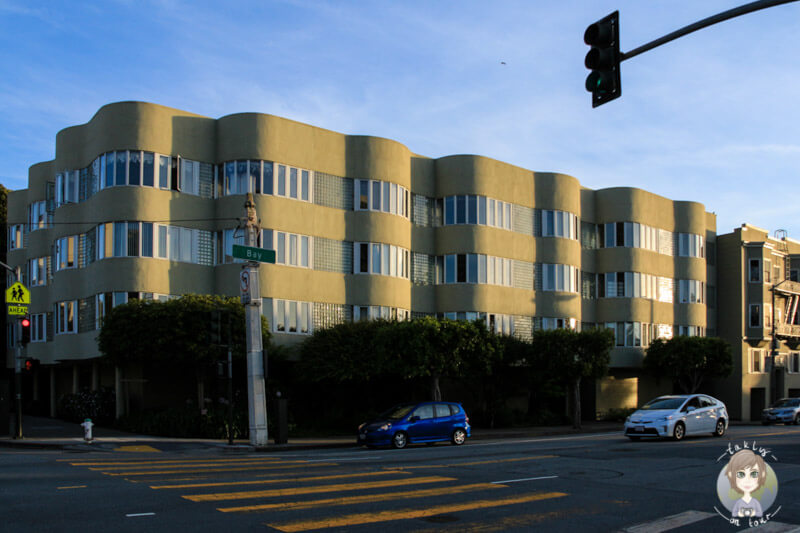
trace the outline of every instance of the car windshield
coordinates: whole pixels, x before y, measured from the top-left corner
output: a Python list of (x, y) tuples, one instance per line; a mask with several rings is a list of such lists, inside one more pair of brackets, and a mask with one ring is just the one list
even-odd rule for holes
[(686, 398), (658, 398), (649, 402), (642, 407), (641, 410), (673, 410), (677, 409), (685, 402)]
[(796, 407), (800, 406), (800, 399), (782, 399), (773, 404), (773, 407), (777, 408), (788, 407)]
[(396, 406), (386, 411), (378, 417), (382, 420), (397, 420), (401, 419), (407, 415), (411, 410), (415, 404), (407, 404), (403, 405)]

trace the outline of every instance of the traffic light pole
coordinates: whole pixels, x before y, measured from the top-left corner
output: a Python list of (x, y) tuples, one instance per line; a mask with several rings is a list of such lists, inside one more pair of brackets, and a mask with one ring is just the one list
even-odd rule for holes
[[(261, 315), (261, 301), (259, 283), (259, 262), (249, 261), (243, 266), (242, 281), (242, 295), (245, 306), (248, 394), (249, 430), (251, 445), (258, 447), (265, 447), (268, 441), (266, 399), (265, 376), (262, 352)], [(245, 246), (257, 247), (257, 233), (260, 228), (252, 193), (248, 193), (245, 205), (246, 215), (244, 226), (245, 232)], [(247, 286), (243, 286), (246, 278)]]
[(626, 60), (690, 33), (723, 21), (756, 11), (775, 6), (797, 1), (798, 0), (759, 0), (729, 10), (696, 22), (628, 52), (621, 53), (620, 61)]
[[(14, 351), (15, 385), (16, 419), (14, 439), (23, 439), (22, 408), (22, 403), (21, 362), (22, 358), (21, 347), (21, 326), (18, 320), (13, 326), (16, 341)], [(1, 261), (0, 265), (10, 272), (15, 275), (17, 283), (21, 281), (19, 272)]]

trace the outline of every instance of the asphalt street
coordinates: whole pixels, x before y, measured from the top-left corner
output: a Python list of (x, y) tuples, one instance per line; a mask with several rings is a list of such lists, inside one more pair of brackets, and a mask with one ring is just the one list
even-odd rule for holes
[(460, 447), (444, 444), (416, 446), (401, 450), (349, 447), (272, 453), (220, 448), (159, 450), (159, 443), (122, 446), (110, 451), (3, 449), (0, 453), (0, 531), (171, 531), (310, 531), (330, 528), (335, 531), (682, 531), (727, 532), (750, 528), (747, 518), (733, 526), (717, 494), (717, 480), (731, 450), (747, 445), (762, 453), (777, 479), (777, 495), (766, 511), (770, 518), (758, 526), (760, 531), (791, 531), (800, 526), (800, 428), (793, 426), (733, 426), (724, 438), (700, 437), (680, 441), (629, 441), (618, 432), (550, 437), (474, 440)]

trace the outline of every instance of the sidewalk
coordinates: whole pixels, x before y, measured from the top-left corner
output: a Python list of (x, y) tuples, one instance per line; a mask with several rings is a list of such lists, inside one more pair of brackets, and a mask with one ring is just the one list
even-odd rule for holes
[[(9, 436), (0, 436), (0, 447), (66, 449), (85, 451), (162, 451), (158, 449), (211, 449), (237, 451), (255, 451), (247, 440), (236, 440), (232, 446), (225, 440), (176, 438), (141, 435), (95, 426), (93, 430), (94, 442), (86, 443), (83, 438), (83, 428), (78, 424), (55, 419), (24, 415), (23, 420), (23, 439), (15, 439)], [(483, 441), (513, 438), (533, 438), (549, 436), (615, 432), (622, 433), (622, 422), (585, 422), (581, 431), (568, 426), (534, 427), (493, 429), (473, 427), (471, 441)], [(321, 448), (354, 447), (356, 443), (355, 430), (352, 435), (316, 438), (289, 438), (288, 444), (269, 444), (257, 451), (303, 450)]]

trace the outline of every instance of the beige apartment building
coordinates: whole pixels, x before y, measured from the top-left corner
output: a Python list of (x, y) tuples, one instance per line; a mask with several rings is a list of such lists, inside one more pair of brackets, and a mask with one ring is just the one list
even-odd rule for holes
[[(114, 386), (128, 394), (147, 394), (141, 382), (99, 369), (96, 336), (103, 317), (114, 306), (134, 298), (159, 300), (189, 293), (239, 294), (239, 260), (232, 258), (232, 244), (244, 242), (237, 220), (243, 216), (245, 193), (253, 192), (262, 228), (260, 246), (276, 250), (276, 264), (260, 265), (262, 310), (278, 343), (298, 343), (316, 330), (343, 321), (430, 315), (459, 319), (480, 319), (496, 331), (527, 338), (539, 328), (610, 326), (617, 333), (610, 376), (597, 383), (596, 410), (637, 405), (669, 386), (642, 377), (640, 368), (645, 349), (655, 337), (716, 334), (715, 265), (705, 259), (716, 243), (716, 217), (698, 202), (670, 200), (637, 188), (586, 189), (576, 178), (563, 174), (533, 171), (478, 155), (454, 155), (435, 159), (415, 154), (399, 142), (378, 137), (346, 135), (270, 115), (246, 112), (215, 119), (148, 103), (124, 102), (103, 106), (87, 124), (67, 128), (57, 134), (55, 159), (31, 166), (28, 188), (9, 193), (9, 260), (31, 291), (32, 340), (24, 355), (42, 361), (36, 394), (48, 397), (53, 411), (57, 396), (83, 387)], [(11, 349), (5, 365), (13, 367)]]
[(718, 237), (718, 271), (719, 293), (718, 333), (732, 345), (734, 368), (731, 378), (719, 383), (719, 397), (724, 400), (732, 419), (760, 421), (761, 410), (779, 398), (800, 396), (800, 313), (797, 308), (800, 297), (800, 242), (789, 238), (780, 230), (771, 238), (767, 230), (745, 224), (732, 232)]

